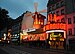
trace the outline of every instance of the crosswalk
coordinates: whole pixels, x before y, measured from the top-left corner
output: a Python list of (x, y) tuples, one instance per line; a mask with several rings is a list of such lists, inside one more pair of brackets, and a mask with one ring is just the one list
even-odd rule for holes
[(5, 51), (9, 54), (31, 54), (31, 53), (19, 50), (14, 48), (6, 47), (0, 47), (1, 49)]

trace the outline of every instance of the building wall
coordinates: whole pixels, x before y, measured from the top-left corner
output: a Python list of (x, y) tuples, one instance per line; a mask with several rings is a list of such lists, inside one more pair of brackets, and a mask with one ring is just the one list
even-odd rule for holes
[[(61, 0), (58, 2), (53, 3), (49, 1), (52, 1), (50, 0), (48, 1), (48, 4), (47, 4), (47, 10), (48, 10), (47, 14), (51, 13), (51, 12), (54, 14), (54, 13), (59, 16), (56, 17), (56, 19), (58, 21), (61, 22), (62, 18), (65, 18), (66, 25), (67, 27), (66, 27), (66, 31), (68, 32), (66, 34), (67, 34), (67, 37), (69, 40), (70, 38), (75, 38), (75, 32), (74, 33), (75, 23), (73, 22), (74, 21), (74, 16), (75, 16), (75, 0)], [(71, 18), (71, 24), (68, 24), (68, 18)], [(71, 31), (72, 34), (71, 35), (69, 35), (69, 30), (73, 30)], [(64, 12), (64, 14), (61, 14), (61, 10), (64, 9), (63, 13)], [(57, 7), (57, 5), (59, 3), (59, 7)], [(53, 2), (56, 0), (53, 0)], [(57, 11), (60, 11), (57, 13)], [(62, 3), (62, 1), (64, 2)], [(63, 5), (62, 4), (63, 4)], [(47, 17), (48, 18), (48, 17)]]
[(66, 10), (66, 14), (68, 14), (73, 12), (73, 8), (74, 4), (73, 5), (73, 0), (65, 0)]
[[(75, 13), (70, 13), (72, 14), (67, 14), (67, 22), (66, 20), (67, 28), (67, 32), (68, 38), (75, 38), (74, 35), (75, 37), (74, 30), (75, 26), (74, 19)], [(71, 24), (68, 24), (68, 18), (71, 18)], [(72, 35), (69, 35), (69, 29), (72, 29)]]

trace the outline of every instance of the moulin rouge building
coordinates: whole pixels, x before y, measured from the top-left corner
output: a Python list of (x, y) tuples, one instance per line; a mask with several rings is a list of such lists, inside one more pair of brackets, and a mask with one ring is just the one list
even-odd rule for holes
[[(56, 14), (52, 14), (52, 13), (48, 14), (47, 23), (46, 25), (44, 25), (44, 22), (46, 18), (45, 16), (43, 16), (42, 14), (40, 14), (38, 12), (35, 12), (35, 14), (32, 16), (32, 18), (31, 18), (32, 20), (31, 21), (29, 20), (27, 21), (28, 22), (28, 24), (26, 23), (24, 24), (24, 23), (22, 23), (22, 30), (23, 30), (23, 34), (21, 34), (22, 40), (24, 43), (28, 43), (31, 46), (31, 45), (35, 45), (41, 47), (42, 45), (43, 47), (50, 47), (50, 48), (59, 48), (59, 49), (64, 49), (64, 45), (66, 44), (65, 42), (66, 42), (66, 23), (63, 22), (57, 22), (56, 18), (57, 18)], [(31, 14), (29, 13), (29, 15), (27, 13), (28, 17), (27, 17), (28, 20), (28, 17), (30, 18), (29, 15)], [(30, 22), (33, 22), (33, 23), (30, 23)], [(31, 27), (30, 25), (32, 25)], [(29, 26), (28, 26), (29, 23)], [(30, 26), (30, 28), (29, 27)], [(26, 19), (26, 18), (25, 19)], [(26, 22), (26, 21), (25, 21)], [(58, 47), (57, 47), (58, 46)]]
[[(66, 31), (66, 36), (64, 38), (66, 37), (66, 45), (70, 46), (68, 45), (70, 44), (74, 44), (73, 43), (73, 41), (72, 42), (72, 43), (69, 43), (69, 39), (70, 40), (73, 40), (75, 39), (75, 0), (49, 0), (47, 6), (47, 14), (49, 15), (51, 13), (56, 14), (56, 22), (57, 22), (61, 23), (59, 24), (64, 23), (66, 28), (64, 30)], [(64, 28), (64, 26), (60, 27), (61, 29), (63, 27)]]
[[(46, 17), (42, 15), (37, 12), (34, 12), (36, 13), (32, 16), (34, 17), (31, 17), (32, 21), (28, 21), (25, 26), (23, 24), (22, 27), (23, 32), (24, 31), (22, 35), (21, 34), (22, 38), (22, 41), (26, 43), (29, 43), (30, 47), (31, 45), (42, 46), (47, 46), (45, 47), (49, 46), (50, 48), (54, 48), (63, 49), (67, 46), (65, 45), (69, 45), (69, 41), (67, 41), (73, 38), (75, 38), (75, 1), (73, 0), (69, 0), (69, 2), (71, 2), (69, 7), (68, 4), (67, 0), (59, 0), (61, 1), (57, 0), (58, 1), (54, 0), (49, 0), (47, 6), (47, 21), (46, 25), (44, 25), (44, 21), (46, 18)], [(28, 23), (32, 23), (29, 25), (28, 27)], [(28, 16), (31, 15), (30, 13)]]

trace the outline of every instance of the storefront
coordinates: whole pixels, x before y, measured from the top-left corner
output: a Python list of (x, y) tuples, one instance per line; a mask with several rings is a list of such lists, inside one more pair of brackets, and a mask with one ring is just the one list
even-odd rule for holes
[(46, 31), (48, 38), (48, 43), (50, 46), (50, 48), (53, 48), (64, 49), (66, 45), (65, 46), (66, 42), (65, 39), (66, 41), (66, 32), (63, 30), (49, 30), (51, 31)]

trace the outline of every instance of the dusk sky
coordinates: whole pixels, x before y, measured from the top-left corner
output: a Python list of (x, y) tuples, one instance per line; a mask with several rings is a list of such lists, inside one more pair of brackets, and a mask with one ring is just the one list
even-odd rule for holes
[[(42, 10), (47, 8), (47, 4), (48, 0), (0, 0), (0, 7), (5, 9), (8, 10), (10, 17), (12, 17), (14, 19), (21, 15), (23, 13), (28, 10), (29, 11), (34, 12), (34, 2), (38, 2), (38, 11)], [(43, 14), (46, 16), (46, 13)]]

